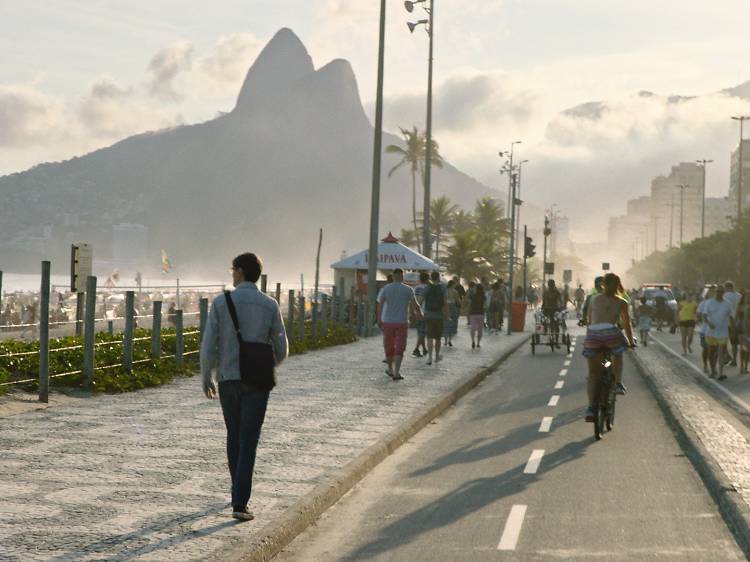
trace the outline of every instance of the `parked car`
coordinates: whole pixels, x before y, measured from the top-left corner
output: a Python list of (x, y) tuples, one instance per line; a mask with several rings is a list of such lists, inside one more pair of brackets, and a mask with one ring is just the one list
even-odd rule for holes
[(656, 310), (656, 316), (657, 326), (660, 327), (661, 323), (666, 322), (671, 326), (675, 326), (677, 322), (677, 318), (678, 304), (674, 295), (670, 284), (643, 284), (641, 292), (641, 297), (646, 297), (646, 303)]

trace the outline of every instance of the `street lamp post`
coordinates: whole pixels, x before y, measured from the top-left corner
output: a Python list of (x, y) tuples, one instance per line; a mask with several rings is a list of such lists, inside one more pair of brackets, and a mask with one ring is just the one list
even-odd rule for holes
[[(516, 255), (519, 255), (519, 244), (520, 236), (519, 236), (521, 212), (521, 208), (520, 205), (516, 212), (516, 218), (515, 225), (516, 223), (515, 236), (515, 251)], [(518, 165), (517, 190), (517, 195), (518, 199), (522, 199), (522, 167), (524, 163), (528, 163), (530, 161), (527, 159), (520, 161)]]
[(742, 191), (743, 187), (742, 183), (743, 177), (743, 128), (745, 120), (750, 120), (750, 116), (733, 116), (730, 118), (740, 122), (740, 137), (738, 151), (738, 172), (737, 195), (737, 216), (738, 226), (742, 215)]
[(511, 179), (511, 233), (509, 260), (509, 299), (507, 299), (508, 305), (507, 335), (511, 335), (512, 329), (512, 321), (513, 319), (512, 308), (514, 289), (514, 263), (515, 259), (514, 250), (515, 226), (515, 210), (522, 202), (516, 198), (517, 175), (511, 171), (510, 175)]
[[(432, 92), (433, 70), (434, 6), (434, 0), (429, 0), (429, 6), (424, 8), (430, 18), (416, 22), (411, 22), (407, 24), (411, 32), (419, 25), (425, 25), (429, 38), (428, 79), (426, 129), (424, 188), (423, 233), (423, 246), (424, 254), (427, 258), (431, 258), (430, 206), (431, 198), (431, 171), (432, 149)], [(403, 5), (410, 14), (413, 10), (415, 5), (428, 2), (428, 0), (406, 0)]]
[(507, 201), (506, 210), (506, 218), (510, 218), (511, 214), (511, 202), (512, 180), (513, 163), (514, 153), (514, 146), (523, 142), (519, 140), (520, 141), (513, 141), (511, 144), (510, 150), (501, 152), (499, 152), (499, 157), (508, 157), (508, 162), (504, 168), (509, 169), (509, 180)]
[(380, 15), (378, 61), (374, 140), (371, 203), (370, 235), (368, 257), (368, 300), (371, 317), (367, 319), (366, 332), (369, 335), (376, 309), (377, 289), (378, 242), (380, 190), (382, 131), (383, 99), (384, 55), (385, 40), (386, 0), (381, 0)]
[(702, 197), (701, 220), (701, 238), (705, 238), (705, 214), (706, 192), (706, 168), (707, 164), (712, 163), (714, 160), (703, 159), (695, 161), (702, 167), (703, 174), (702, 177)]

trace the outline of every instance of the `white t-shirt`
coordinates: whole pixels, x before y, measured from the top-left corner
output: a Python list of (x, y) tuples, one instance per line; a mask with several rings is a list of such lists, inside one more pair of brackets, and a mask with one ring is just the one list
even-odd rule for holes
[(732, 308), (730, 303), (724, 300), (720, 301), (714, 299), (710, 299), (705, 307), (704, 312), (710, 322), (714, 324), (714, 328), (707, 327), (706, 335), (710, 337), (719, 338), (729, 338), (729, 322), (732, 315)]
[(738, 305), (741, 299), (742, 295), (737, 292), (726, 292), (723, 297), (723, 300), (729, 303), (732, 309), (732, 315), (736, 316)]
[[(712, 299), (703, 299), (698, 305), (696, 311), (696, 316), (701, 315), (705, 312), (706, 305)], [(702, 318), (697, 327), (696, 331), (700, 334), (705, 334), (708, 329), (708, 326)]]

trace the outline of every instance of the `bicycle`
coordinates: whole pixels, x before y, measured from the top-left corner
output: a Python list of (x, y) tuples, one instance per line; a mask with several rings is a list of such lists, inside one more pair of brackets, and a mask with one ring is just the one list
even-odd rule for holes
[(616, 396), (614, 370), (610, 351), (605, 351), (601, 363), (601, 370), (597, 379), (597, 387), (594, 396), (594, 403), (592, 404), (594, 432), (595, 439), (600, 440), (604, 432), (605, 425), (607, 431), (612, 431), (614, 424)]

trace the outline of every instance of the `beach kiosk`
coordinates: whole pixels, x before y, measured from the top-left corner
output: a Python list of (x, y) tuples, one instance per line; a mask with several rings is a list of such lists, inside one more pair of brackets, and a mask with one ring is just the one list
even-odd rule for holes
[[(377, 270), (386, 274), (397, 268), (402, 268), (405, 272), (412, 271), (428, 271), (439, 270), (439, 266), (433, 261), (401, 243), (398, 239), (389, 232), (388, 236), (382, 240), (378, 247), (378, 261)], [(368, 277), (369, 250), (364, 250), (356, 254), (348, 257), (330, 266), (334, 269), (335, 281), (339, 291), (343, 290), (348, 292), (353, 286), (360, 295), (367, 295)], [(344, 287), (340, 287), (342, 278), (344, 282)]]

